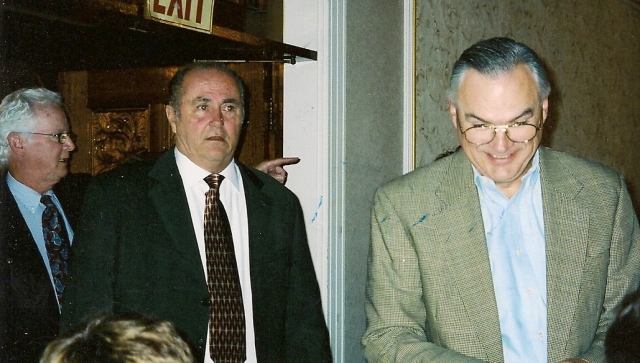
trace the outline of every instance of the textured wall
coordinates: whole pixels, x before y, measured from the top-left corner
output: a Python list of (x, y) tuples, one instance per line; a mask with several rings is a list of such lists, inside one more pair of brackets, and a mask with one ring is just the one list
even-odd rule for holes
[(360, 346), (360, 339), (365, 327), (364, 304), (364, 292), (366, 279), (370, 229), (370, 212), (375, 188), (402, 174), (403, 60), (403, 17), (402, 1), (350, 0), (346, 2), (346, 26), (345, 49), (346, 62), (345, 127), (345, 144), (344, 237), (345, 280), (344, 317), (344, 354), (342, 362), (349, 363), (363, 362)]
[(446, 90), (452, 65), (463, 50), (478, 40), (495, 36), (508, 36), (531, 46), (546, 63), (551, 74), (553, 89), (550, 101), (550, 117), (546, 123), (544, 144), (615, 168), (625, 175), (634, 198), (636, 210), (640, 210), (640, 7), (625, 0), (418, 0), (416, 4), (416, 158), (418, 166), (430, 162), (440, 153), (458, 144), (447, 110)]

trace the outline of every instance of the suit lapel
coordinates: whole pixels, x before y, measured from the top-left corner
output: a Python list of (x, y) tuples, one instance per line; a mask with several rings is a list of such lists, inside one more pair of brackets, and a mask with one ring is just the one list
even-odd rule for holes
[(488, 361), (503, 360), (501, 335), (497, 308), (483, 222), (478, 195), (471, 166), (463, 152), (458, 152), (446, 177), (442, 179), (454, 182), (442, 184), (436, 192), (442, 203), (442, 212), (432, 217), (432, 225), (440, 226), (436, 232), (438, 236), (437, 241), (442, 241), (447, 263), (452, 274), (453, 286), (458, 286), (458, 290), (469, 319), (476, 330), (475, 334), (480, 342), (480, 346), (485, 347)]
[(542, 194), (545, 230), (547, 266), (547, 308), (549, 355), (550, 359), (553, 353), (562, 353), (570, 332), (575, 309), (578, 305), (580, 282), (582, 278), (581, 272), (585, 261), (588, 242), (589, 213), (576, 202), (576, 196), (582, 188), (581, 182), (548, 150), (541, 148), (540, 157)]
[[(454, 183), (440, 185), (437, 194), (442, 202), (442, 213), (431, 217), (434, 224), (439, 226), (438, 240), (445, 241), (443, 247), (449, 268), (470, 319), (476, 329), (476, 335), (480, 341), (480, 345), (486, 347), (489, 360), (493, 361), (496, 356), (502, 361), (502, 345), (499, 322), (484, 228), (476, 186), (473, 181), (473, 173), (469, 163), (457, 160), (451, 165), (465, 165), (465, 167), (447, 171), (452, 175), (443, 178)], [(581, 275), (575, 275), (583, 269), (588, 243), (588, 211), (584, 210), (575, 198), (582, 188), (581, 182), (548, 150), (541, 148), (540, 164), (546, 247), (549, 358), (560, 357), (570, 333), (575, 308), (578, 304)], [(460, 151), (455, 158), (465, 157)], [(571, 268), (573, 272), (567, 273), (566, 268)]]
[[(173, 148), (159, 157), (149, 173), (149, 181), (148, 192), (150, 200), (163, 225), (174, 243), (178, 246), (179, 250), (192, 249), (193, 251), (184, 254), (191, 260), (191, 265), (198, 269), (204, 274), (192, 221), (184, 188), (175, 159)], [(247, 206), (251, 274), (252, 278), (257, 275), (253, 271), (261, 271), (261, 266), (264, 266), (264, 258), (269, 256), (268, 246), (257, 243), (261, 238), (261, 234), (269, 230), (269, 212), (273, 203), (272, 199), (260, 191), (263, 184), (258, 177), (245, 166), (238, 163), (242, 178)]]
[[(11, 273), (3, 271), (2, 281), (3, 289), (0, 300), (4, 300), (6, 296), (12, 299), (9, 304), (20, 304), (28, 309), (34, 306), (41, 306), (35, 310), (41, 312), (41, 317), (29, 317), (40, 322), (51, 322), (57, 329), (58, 319), (58, 303), (50, 279), (45, 262), (42, 257), (32, 234), (23, 217), (15, 199), (10, 191), (6, 181), (6, 174), (2, 174), (2, 179), (0, 189), (0, 206), (3, 210), (5, 219), (1, 221), (0, 225), (2, 237), (0, 251), (6, 259), (15, 260), (12, 264)], [(53, 326), (42, 326), (43, 331)]]
[(274, 272), (279, 271), (277, 264), (281, 262), (272, 250), (278, 244), (274, 239), (271, 219), (274, 200), (262, 191), (263, 183), (250, 169), (238, 163), (242, 179), (245, 195), (247, 210), (249, 245), (250, 276), (252, 289), (253, 313), (257, 347), (259, 356), (264, 353), (265, 345), (265, 341), (274, 327), (264, 325), (264, 321), (270, 321), (273, 314), (269, 307), (274, 306), (274, 302), (264, 303), (265, 299), (282, 299), (286, 301), (287, 297), (283, 294), (279, 296), (269, 295), (269, 291), (278, 291), (279, 287), (274, 286)]
[[(5, 222), (2, 232), (4, 234), (5, 240), (12, 249), (20, 248), (17, 241), (33, 241), (34, 239), (23, 217), (15, 199), (8, 186), (5, 174), (2, 174), (2, 184), (0, 190), (0, 195), (2, 195), (2, 199), (0, 202), (0, 208), (2, 208), (6, 219), (1, 222)], [(35, 242), (30, 244), (35, 246)]]
[[(4, 240), (2, 242), (7, 244), (7, 247), (13, 256), (18, 255), (22, 258), (19, 259), (25, 266), (30, 266), (34, 275), (38, 274), (44, 279), (49, 280), (49, 276), (44, 262), (31, 231), (27, 225), (15, 199), (8, 186), (6, 180), (6, 174), (2, 174), (2, 190), (0, 191), (1, 199), (0, 206), (4, 211), (5, 220), (3, 222), (2, 232)], [(53, 294), (53, 289), (51, 289), (51, 295), (55, 298)]]
[(188, 204), (184, 188), (175, 159), (173, 148), (160, 156), (149, 173), (150, 180), (148, 190), (149, 198), (163, 225), (170, 236), (172, 241), (178, 246), (177, 251), (186, 251), (185, 255), (191, 260), (190, 265), (195, 267), (202, 271), (202, 264)]
[(256, 242), (264, 238), (264, 233), (269, 230), (270, 212), (273, 204), (273, 200), (261, 191), (263, 183), (255, 174), (242, 164), (238, 163), (245, 192), (245, 196), (247, 208), (248, 229), (249, 235), (250, 265), (252, 280), (255, 276), (259, 276), (259, 271), (263, 271), (263, 259), (269, 255), (267, 244), (260, 244)]

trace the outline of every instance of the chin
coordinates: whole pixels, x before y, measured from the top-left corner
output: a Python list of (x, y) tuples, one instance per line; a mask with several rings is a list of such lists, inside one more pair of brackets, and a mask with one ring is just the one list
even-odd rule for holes
[(68, 174), (68, 168), (65, 164), (63, 167), (59, 168), (54, 175), (54, 177), (58, 179), (58, 181), (62, 178)]

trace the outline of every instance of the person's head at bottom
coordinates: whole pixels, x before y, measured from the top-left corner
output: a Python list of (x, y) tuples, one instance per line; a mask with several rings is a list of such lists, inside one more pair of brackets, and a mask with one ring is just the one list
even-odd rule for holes
[(112, 315), (100, 317), (91, 321), (86, 325), (72, 330), (62, 335), (48, 345), (39, 363), (193, 363), (193, 356), (190, 347), (182, 338), (170, 322), (153, 319), (136, 314), (127, 315)]

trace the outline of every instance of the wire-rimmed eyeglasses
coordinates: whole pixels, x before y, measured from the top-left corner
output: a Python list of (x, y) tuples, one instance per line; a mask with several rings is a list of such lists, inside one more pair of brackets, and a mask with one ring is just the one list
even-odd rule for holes
[(23, 132), (21, 133), (49, 136), (49, 137), (56, 138), (58, 143), (63, 144), (67, 143), (65, 142), (70, 139), (73, 143), (75, 143), (77, 139), (77, 134), (70, 132), (65, 131), (60, 133), (54, 134), (45, 133), (29, 132)]
[(498, 126), (487, 124), (474, 125), (463, 131), (458, 120), (458, 124), (461, 132), (469, 143), (477, 145), (483, 145), (491, 142), (495, 137), (497, 131), (501, 131), (505, 133), (506, 137), (513, 142), (520, 143), (526, 143), (534, 139), (541, 127), (525, 122), (514, 123), (506, 125)]

